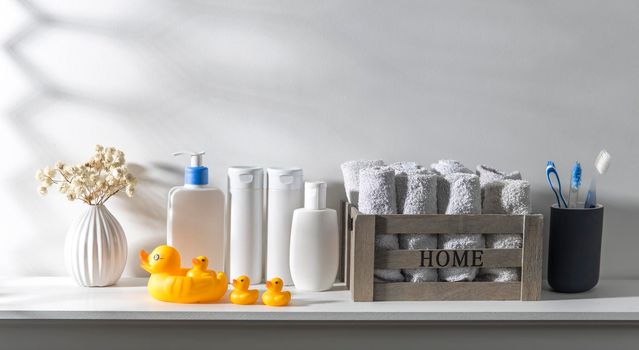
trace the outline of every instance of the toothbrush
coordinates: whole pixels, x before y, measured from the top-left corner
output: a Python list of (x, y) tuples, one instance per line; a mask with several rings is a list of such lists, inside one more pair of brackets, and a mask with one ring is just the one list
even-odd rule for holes
[(594, 166), (596, 171), (594, 171), (590, 184), (590, 186), (584, 206), (584, 208), (592, 208), (596, 207), (597, 203), (596, 194), (596, 187), (597, 177), (606, 173), (609, 167), (611, 160), (611, 155), (605, 150), (600, 151), (595, 160)]
[(580, 163), (576, 162), (573, 168), (572, 173), (571, 184), (569, 193), (568, 204), (568, 208), (576, 208), (577, 206), (579, 194), (579, 190), (581, 183), (581, 179), (582, 169)]
[[(563, 202), (564, 207), (568, 207), (562, 193), (561, 183), (553, 161), (548, 161), (547, 164), (546, 171), (547, 179), (551, 189), (554, 193), (556, 198), (558, 207), (561, 208)], [(556, 189), (553, 183), (550, 176), (554, 174), (557, 185)]]

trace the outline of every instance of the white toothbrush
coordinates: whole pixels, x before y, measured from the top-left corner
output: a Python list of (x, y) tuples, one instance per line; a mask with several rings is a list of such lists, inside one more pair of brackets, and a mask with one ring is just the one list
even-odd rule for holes
[(591, 181), (590, 186), (585, 203), (584, 208), (592, 208), (596, 207), (597, 203), (596, 194), (596, 187), (597, 177), (601, 175), (605, 174), (609, 167), (611, 160), (611, 155), (605, 150), (601, 150), (596, 158), (594, 165), (596, 170), (593, 174)]

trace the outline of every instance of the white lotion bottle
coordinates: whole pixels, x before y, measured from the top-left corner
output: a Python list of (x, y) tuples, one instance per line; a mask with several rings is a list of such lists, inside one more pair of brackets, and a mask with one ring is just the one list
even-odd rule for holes
[(293, 285), (290, 269), (290, 243), (292, 219), (294, 210), (304, 206), (304, 191), (303, 170), (299, 168), (267, 168), (267, 255), (266, 278), (268, 280), (278, 277), (283, 280), (284, 285)]
[(294, 210), (291, 233), (290, 262), (291, 275), (296, 289), (304, 291), (322, 291), (330, 289), (335, 281), (337, 273), (339, 260), (339, 239), (337, 215), (335, 210), (326, 208), (326, 182), (305, 182), (305, 207)]
[(264, 185), (264, 172), (262, 168), (254, 167), (236, 166), (228, 169), (228, 187), (229, 199), (228, 203), (230, 220), (229, 221), (230, 251), (229, 268), (230, 278), (236, 278), (242, 275), (247, 275), (252, 283), (262, 283), (263, 251), (263, 217)]
[(209, 268), (216, 271), (223, 271), (224, 265), (224, 194), (220, 189), (208, 186), (208, 168), (202, 165), (202, 157), (205, 152), (178, 152), (172, 154), (176, 156), (186, 154), (191, 156), (191, 165), (185, 168), (184, 185), (172, 188), (169, 192), (168, 197), (167, 224), (167, 244), (175, 248), (180, 252), (183, 262), (190, 262), (192, 258), (199, 256), (206, 256), (209, 260)]

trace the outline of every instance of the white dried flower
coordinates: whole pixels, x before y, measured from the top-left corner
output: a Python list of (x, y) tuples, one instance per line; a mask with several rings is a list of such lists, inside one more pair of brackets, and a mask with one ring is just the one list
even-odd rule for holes
[(132, 197), (135, 191), (135, 188), (132, 186), (130, 185), (126, 187), (125, 192), (128, 197)]
[(112, 196), (122, 191), (129, 196), (133, 195), (137, 181), (135, 177), (129, 173), (125, 163), (125, 153), (112, 147), (105, 148), (100, 145), (96, 145), (94, 154), (87, 162), (72, 166), (66, 165), (60, 161), (56, 162), (54, 168), (47, 167), (36, 172), (35, 177), (40, 183), (38, 190), (41, 194), (46, 194), (50, 186), (57, 184), (59, 192), (65, 194), (69, 200), (79, 199), (88, 204), (102, 204)]
[(47, 187), (41, 186), (39, 188), (38, 186), (38, 191), (40, 195), (45, 196), (43, 195), (47, 195), (48, 191)]
[(114, 186), (116, 182), (115, 177), (111, 176), (113, 175), (108, 175), (105, 180), (109, 187), (110, 186)]
[(55, 175), (56, 170), (49, 167), (45, 167), (43, 170), (44, 175), (48, 177), (54, 177)]
[(58, 189), (60, 193), (66, 194), (69, 189), (69, 184), (67, 183), (61, 183)]
[(44, 187), (48, 187), (52, 185), (53, 184), (53, 180), (51, 178), (47, 177), (45, 177), (41, 182), (41, 186)]
[(123, 176), (123, 172), (122, 168), (113, 168), (111, 171), (111, 175), (115, 178), (119, 178)]

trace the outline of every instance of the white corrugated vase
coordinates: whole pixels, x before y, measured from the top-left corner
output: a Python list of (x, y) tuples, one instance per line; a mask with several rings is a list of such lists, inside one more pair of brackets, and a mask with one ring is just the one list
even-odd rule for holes
[(104, 205), (91, 205), (89, 209), (71, 225), (66, 237), (65, 250), (65, 257), (67, 269), (79, 285), (89, 287), (102, 287), (115, 284), (119, 279), (124, 269), (127, 259), (127, 241), (123, 230), (119, 222)]

